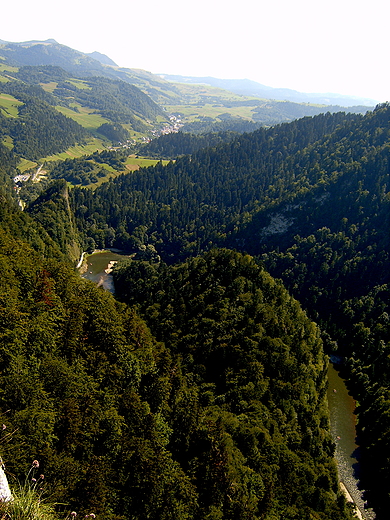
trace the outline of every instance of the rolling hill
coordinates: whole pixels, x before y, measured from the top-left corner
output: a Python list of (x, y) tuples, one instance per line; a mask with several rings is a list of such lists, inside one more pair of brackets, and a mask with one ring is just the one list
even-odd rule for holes
[(138, 88), (123, 81), (102, 77), (76, 78), (62, 68), (52, 65), (40, 67), (25, 66), (11, 70), (7, 67), (0, 72), (0, 94), (1, 138), (5, 144), (13, 149), (15, 153), (24, 158), (34, 161), (62, 152), (77, 144), (85, 145), (95, 139), (95, 148), (104, 148), (102, 141), (106, 141), (106, 146), (120, 141), (125, 143), (133, 138), (140, 139), (141, 135), (151, 137), (151, 131), (157, 131), (169, 121), (163, 110)]
[[(347, 98), (327, 96), (326, 99), (316, 94), (309, 98), (285, 89), (272, 89), (247, 80), (234, 81), (211, 78), (185, 78), (176, 76), (172, 79), (182, 79), (180, 83), (168, 81), (161, 76), (142, 70), (117, 67), (108, 57), (97, 53), (85, 54), (60, 44), (53, 40), (16, 43), (4, 42), (0, 45), (0, 58), (4, 64), (15, 67), (32, 66), (56, 66), (62, 68), (74, 76), (83, 78), (100, 76), (129, 83), (139, 88), (168, 113), (175, 114), (185, 123), (197, 123), (198, 129), (207, 128), (210, 121), (225, 122), (229, 118), (232, 126), (238, 121), (253, 121), (260, 125), (268, 125), (291, 120), (308, 115), (313, 115), (327, 111), (333, 112), (343, 110), (353, 112), (366, 113), (369, 100), (352, 100)], [(194, 82), (203, 84), (188, 84), (188, 79)]]

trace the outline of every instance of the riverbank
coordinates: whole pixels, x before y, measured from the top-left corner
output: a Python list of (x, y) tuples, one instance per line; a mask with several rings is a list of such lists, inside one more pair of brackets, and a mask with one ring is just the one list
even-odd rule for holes
[(110, 274), (112, 272), (114, 265), (119, 261), (115, 260), (113, 260), (109, 262), (107, 268), (105, 269), (105, 273), (108, 274)]
[(85, 251), (82, 252), (80, 259), (76, 267), (80, 272), (80, 274), (82, 274), (87, 270), (87, 266), (86, 262), (87, 258), (95, 254), (104, 253), (109, 253), (120, 254), (124, 251), (119, 249), (113, 248), (107, 248), (105, 249), (96, 249), (89, 253)]
[(350, 494), (347, 489), (343, 482), (340, 482), (340, 488), (346, 497), (347, 501), (354, 504), (355, 506), (356, 517), (360, 520), (364, 520), (364, 519), (358, 507)]
[(116, 249), (110, 249), (94, 250), (93, 253), (84, 253), (83, 260), (78, 270), (82, 277), (93, 282), (114, 294), (114, 283), (112, 273), (113, 266), (119, 261), (129, 257), (128, 255), (121, 254), (123, 251)]
[(335, 457), (338, 469), (339, 478), (341, 482), (340, 486), (343, 490), (348, 500), (354, 503), (361, 516), (362, 520), (375, 520), (375, 513), (371, 508), (367, 508), (364, 499), (364, 490), (360, 489), (359, 482), (359, 461), (357, 456), (359, 447), (356, 441), (356, 402), (348, 391), (345, 382), (340, 375), (336, 367), (330, 364), (328, 371), (328, 381), (329, 385), (327, 394), (329, 410), (331, 432), (335, 445)]

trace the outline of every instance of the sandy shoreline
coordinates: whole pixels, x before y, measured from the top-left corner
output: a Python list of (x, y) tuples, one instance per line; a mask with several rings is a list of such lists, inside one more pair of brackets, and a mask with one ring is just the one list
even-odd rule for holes
[(362, 516), (361, 512), (354, 501), (343, 482), (340, 481), (340, 488), (346, 497), (347, 501), (355, 504), (356, 517), (359, 518), (361, 520), (363, 520), (363, 516)]

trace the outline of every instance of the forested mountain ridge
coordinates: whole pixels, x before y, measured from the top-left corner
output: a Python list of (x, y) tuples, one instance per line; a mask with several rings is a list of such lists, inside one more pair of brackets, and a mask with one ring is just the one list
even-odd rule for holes
[(63, 151), (77, 143), (87, 143), (88, 133), (79, 124), (55, 110), (47, 101), (39, 99), (35, 92), (31, 93), (29, 89), (20, 88), (16, 85), (6, 84), (0, 87), (1, 91), (14, 97), (20, 104), (17, 117), (6, 117), (0, 111), (0, 135), (2, 139), (10, 138), (12, 147), (15, 154), (30, 160), (38, 160), (46, 156)]
[[(102, 248), (107, 227), (115, 231), (114, 244), (120, 247), (136, 247), (142, 244), (154, 246), (165, 261), (176, 260), (210, 247), (224, 245), (245, 250), (256, 255), (263, 254), (267, 267), (271, 269), (279, 253), (278, 268), (274, 271), (279, 277), (284, 272), (290, 286), (300, 288), (296, 295), (301, 299), (306, 290), (307, 306), (314, 312), (317, 302), (326, 307), (329, 303), (330, 282), (343, 300), (363, 296), (379, 285), (388, 284), (389, 260), (389, 220), (390, 216), (388, 186), (389, 170), (389, 105), (381, 105), (366, 116), (324, 115), (241, 136), (232, 142), (182, 158), (164, 168), (157, 166), (103, 186), (93, 194), (87, 191), (74, 190), (80, 228)], [(304, 266), (295, 257), (302, 250), (304, 256), (310, 252), (310, 266)], [(326, 290), (318, 288), (317, 296), (313, 288), (321, 280)], [(335, 319), (340, 310), (333, 310)]]
[[(284, 279), (313, 313), (313, 318), (320, 320), (317, 307), (329, 310), (330, 298), (339, 302), (325, 321), (329, 322), (344, 314), (340, 308), (346, 300), (362, 297), (389, 280), (389, 220), (390, 216), (388, 186), (389, 170), (389, 106), (385, 104), (365, 116), (326, 115), (244, 135), (229, 143), (182, 158), (164, 168), (157, 166), (103, 186), (93, 194), (85, 190), (74, 190), (79, 228), (102, 248), (106, 234), (119, 247), (136, 248), (142, 244), (154, 246), (165, 261), (174, 261), (213, 246), (229, 245), (263, 257), (268, 269)], [(308, 254), (307, 263), (302, 259)]]
[[(389, 352), (389, 283), (390, 261), (389, 154), (390, 106), (384, 103), (365, 116), (328, 114), (246, 134), (230, 142), (184, 157), (165, 167), (157, 166), (128, 177), (121, 177), (91, 193), (87, 190), (73, 190), (80, 230), (101, 246), (115, 231), (115, 245), (135, 250), (141, 246), (154, 247), (162, 258), (170, 263), (215, 246), (226, 245), (258, 255), (271, 274), (281, 278), (321, 327), (328, 352), (345, 357), (347, 374), (362, 405), (359, 411), (359, 429), (362, 441), (362, 462), (370, 478), (361, 478), (379, 518), (385, 518), (390, 503), (389, 466), (382, 454), (390, 452), (386, 423), (388, 408), (385, 404), (389, 390), (387, 357)], [(120, 283), (120, 291), (129, 291), (125, 273)], [(368, 423), (373, 414), (378, 417), (373, 428)]]
[[(175, 267), (137, 262), (124, 263), (114, 273), (119, 298), (138, 306), (157, 338), (180, 356), (188, 387), (183, 399), (172, 409), (179, 432), (170, 445), (183, 467), (193, 468), (195, 478), (202, 478), (202, 495), (215, 510), (224, 487), (229, 488), (229, 478), (233, 477), (237, 485), (247, 484), (245, 504), (236, 502), (236, 493), (225, 503), (223, 518), (246, 516), (268, 502), (267, 490), (271, 484), (279, 504), (274, 513), (285, 518), (304, 518), (309, 511), (295, 490), (306, 486), (309, 480), (316, 481), (318, 488), (307, 490), (317, 515), (334, 516), (326, 496), (330, 485), (327, 456), (332, 450), (325, 434), (327, 422), (323, 399), (326, 385), (324, 380), (326, 365), (315, 328), (306, 329), (306, 317), (298, 309), (297, 302), (289, 298), (280, 284), (275, 283), (250, 257), (219, 249)], [(194, 447), (200, 444), (191, 419), (191, 410), (200, 406), (210, 413), (209, 419), (215, 429), (215, 440), (225, 437), (224, 452), (216, 451), (215, 456), (220, 457), (217, 471), (222, 471), (217, 485), (209, 481), (210, 476), (202, 464), (204, 459)], [(307, 453), (312, 453), (321, 467), (319, 481), (307, 464)], [(266, 430), (274, 432), (270, 435), (279, 437), (278, 456), (268, 445)], [(189, 374), (198, 385), (199, 405), (195, 401)], [(245, 461), (239, 475), (232, 467), (242, 455)], [(272, 484), (271, 468), (275, 464), (279, 465), (278, 480)], [(234, 416), (238, 418), (238, 423), (233, 424)], [(294, 336), (293, 329), (299, 334)]]
[[(389, 143), (390, 107), (385, 103), (366, 115), (326, 114), (246, 134), (177, 159), (173, 162), (119, 177), (94, 190), (67, 187), (61, 179), (22, 212), (8, 200), (12, 193), (9, 182), (16, 161), (11, 150), (0, 147), (4, 185), (0, 224), (0, 257), (3, 267), (0, 331), (0, 413), (8, 431), (17, 432), (1, 454), (19, 476), (28, 459), (40, 457), (54, 500), (116, 520), (149, 518), (275, 520), (347, 519), (351, 515), (338, 488), (325, 401), (327, 359), (322, 350), (345, 357), (345, 372), (360, 406), (358, 413), (362, 450), (362, 481), (379, 520), (387, 519), (390, 500), (389, 463), (389, 270)], [(117, 299), (78, 277), (64, 260), (69, 238), (89, 247), (117, 246), (130, 252), (149, 251), (151, 262), (130, 261), (116, 267)], [(29, 228), (38, 230), (28, 246)], [(271, 275), (282, 279), (290, 293)]]
[[(130, 243), (138, 238), (141, 225), (148, 242), (159, 244), (159, 250), (166, 260), (171, 256), (184, 255), (204, 249), (211, 244), (222, 245), (240, 230), (240, 234), (260, 210), (267, 208), (283, 200), (290, 200), (304, 194), (322, 184), (331, 182), (333, 177), (326, 170), (318, 172), (314, 154), (307, 151), (309, 147), (332, 132), (339, 124), (360, 121), (362, 116), (341, 114), (329, 114), (308, 118), (243, 135), (232, 141), (179, 159), (166, 167), (159, 166), (128, 176), (118, 177), (115, 182), (104, 185), (93, 194), (87, 191), (74, 190), (74, 194), (78, 211), (84, 211), (79, 225), (89, 233), (88, 227), (92, 220), (88, 217), (93, 214), (93, 229), (99, 229), (99, 221), (112, 227), (118, 231), (118, 246), (127, 246), (124, 237), (129, 236)], [(309, 163), (306, 171), (299, 163), (302, 152)], [(93, 238), (98, 235), (89, 234)]]
[(76, 262), (80, 258), (81, 250), (81, 241), (77, 230), (73, 212), (70, 206), (70, 198), (68, 186), (65, 181), (62, 180), (52, 183), (48, 190), (29, 205), (26, 211), (34, 217), (34, 221), (39, 222), (59, 247), (72, 262)]
[(138, 88), (120, 80), (107, 78), (100, 76), (90, 76), (82, 81), (78, 76), (74, 77), (63, 69), (56, 66), (23, 66), (14, 75), (15, 77), (29, 84), (44, 85), (54, 82), (58, 82), (49, 90), (53, 96), (59, 98), (61, 103), (68, 106), (72, 103), (78, 102), (83, 105), (100, 110), (104, 116), (107, 111), (116, 112), (116, 118), (125, 118), (129, 109), (140, 117), (155, 119), (156, 115), (164, 116), (162, 109)]
[[(159, 300), (144, 299), (143, 306), (152, 303), (149, 313), (159, 325), (157, 341), (134, 309), (116, 301), (110, 293), (79, 277), (70, 266), (48, 253), (36, 252), (23, 241), (12, 237), (12, 227), (3, 228), (12, 218), (2, 216), (0, 223), (0, 262), (3, 267), (0, 303), (0, 416), (7, 441), (0, 446), (9, 473), (20, 477), (31, 458), (39, 460), (46, 490), (52, 499), (84, 515), (92, 510), (100, 517), (116, 520), (151, 518), (201, 520), (205, 518), (280, 519), (351, 519), (350, 512), (338, 487), (328, 429), (325, 395), (326, 362), (318, 330), (287, 292), (249, 257), (228, 251), (216, 251), (173, 269), (161, 267)], [(159, 268), (148, 267), (151, 275), (143, 286), (147, 294)], [(215, 361), (224, 350), (224, 365), (215, 373)], [(24, 227), (32, 226), (31, 216), (18, 211), (25, 219)], [(4, 197), (2, 207), (12, 214), (10, 202)], [(184, 300), (187, 323), (183, 322), (182, 308)], [(133, 282), (142, 283), (134, 274)], [(289, 399), (293, 388), (294, 402)]]
[(17, 43), (12, 42), (0, 41), (0, 54), (5, 62), (15, 67), (26, 66), (51, 65), (56, 65), (60, 67), (74, 67), (72, 72), (81, 71), (86, 72), (87, 70), (95, 72), (96, 70), (103, 69), (102, 63), (82, 53), (60, 44), (54, 40), (50, 39), (45, 41), (33, 41)]
[[(58, 222), (58, 218), (63, 219), (63, 213), (58, 215), (56, 210), (52, 213), (50, 221), (46, 223), (48, 230), (43, 227), (38, 221), (31, 218), (26, 211), (20, 211), (20, 207), (13, 198), (14, 194), (14, 187), (10, 175), (13, 171), (12, 166), (8, 172), (7, 168), (3, 162), (0, 166), (0, 222), (1, 228), (5, 234), (19, 241), (24, 243), (31, 248), (42, 258), (51, 258), (66, 262), (70, 262), (68, 254), (72, 251), (67, 246), (67, 239), (60, 245), (56, 240), (56, 236), (51, 236), (50, 231), (54, 226), (57, 227), (65, 226), (63, 222)], [(53, 202), (52, 207), (57, 207)], [(73, 239), (74, 237), (67, 237)]]
[[(160, 136), (159, 138), (140, 146), (139, 150), (141, 154), (151, 157), (162, 159), (175, 159), (179, 156), (184, 155), (190, 155), (199, 150), (206, 148), (214, 147), (221, 143), (233, 140), (241, 132), (229, 131), (225, 131), (202, 133), (198, 134), (179, 131), (179, 132)], [(255, 131), (254, 125), (243, 126), (248, 131)], [(214, 124), (214, 128), (217, 126)]]

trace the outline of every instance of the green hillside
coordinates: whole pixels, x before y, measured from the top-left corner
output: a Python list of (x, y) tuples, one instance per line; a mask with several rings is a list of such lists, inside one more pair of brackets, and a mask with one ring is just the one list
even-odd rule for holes
[[(307, 310), (310, 317), (320, 324), (327, 352), (345, 359), (344, 369), (360, 405), (358, 411), (362, 465), (367, 473), (361, 477), (370, 503), (375, 509), (379, 518), (385, 518), (390, 501), (389, 465), (387, 457), (390, 452), (387, 423), (389, 382), (388, 360), (390, 332), (387, 316), (389, 312), (390, 234), (390, 202), (388, 190), (390, 106), (384, 103), (365, 116), (340, 114), (317, 116), (243, 135), (233, 140), (179, 159), (165, 167), (159, 165), (130, 176), (123, 176), (91, 193), (87, 190), (74, 190), (75, 209), (80, 232), (102, 248), (108, 239), (118, 247), (136, 251), (140, 248), (154, 249), (169, 264), (215, 247), (228, 246), (258, 256), (258, 260), (275, 276), (282, 279), (289, 289)], [(158, 317), (161, 304), (154, 299), (160, 292), (157, 274), (149, 293), (144, 285), (151, 273), (141, 274), (141, 285), (134, 285), (134, 274), (130, 266), (129, 274), (124, 273), (118, 284), (118, 292), (127, 302), (134, 286), (148, 299), (150, 315)], [(375, 415), (375, 425), (369, 424)]]
[[(324, 401), (326, 364), (318, 331), (286, 291), (254, 263), (253, 259), (229, 252), (212, 253), (164, 274), (160, 291), (179, 303), (173, 315), (168, 300), (161, 296), (161, 331), (156, 329), (157, 341), (135, 309), (116, 302), (111, 294), (80, 278), (67, 264), (41, 255), (3, 230), (0, 225), (0, 259), (7, 275), (2, 277), (0, 338), (1, 378), (0, 414), (5, 430), (13, 433), (1, 447), (8, 471), (20, 478), (30, 458), (39, 460), (46, 492), (53, 500), (82, 515), (92, 512), (103, 518), (199, 519), (208, 518), (303, 518), (315, 514), (318, 519), (351, 519), (338, 487)], [(224, 364), (214, 370), (220, 333), (228, 344)], [(165, 337), (172, 325), (177, 331), (176, 339)], [(181, 309), (183, 298), (187, 300), (185, 326)], [(199, 337), (190, 339), (192, 327), (199, 328)], [(228, 310), (238, 298), (241, 302), (234, 312)], [(295, 401), (286, 400), (294, 388)], [(253, 314), (253, 320), (243, 319), (245, 313)], [(186, 279), (185, 293), (180, 289)]]
[[(115, 81), (119, 80), (133, 85), (142, 91), (169, 114), (176, 114), (184, 124), (196, 124), (198, 129), (206, 130), (210, 121), (227, 124), (227, 118), (230, 123), (229, 129), (234, 130), (238, 122), (252, 121), (260, 125), (268, 125), (329, 111), (334, 112), (344, 110), (359, 113), (364, 113), (369, 109), (365, 106), (355, 106), (348, 108), (342, 108), (338, 104), (342, 99), (337, 99), (335, 105), (322, 104), (296, 103), (284, 100), (289, 97), (280, 99), (272, 92), (278, 89), (268, 89), (268, 95), (234, 93), (234, 88), (230, 89), (228, 81), (218, 80), (222, 88), (205, 84), (192, 84), (167, 81), (162, 77), (140, 69), (120, 68), (111, 64), (106, 64), (108, 60), (100, 60), (60, 44), (53, 40), (43, 42), (3, 43), (0, 47), (0, 57), (8, 66), (19, 67), (60, 68), (66, 71), (73, 77), (80, 78), (105, 77)], [(187, 131), (194, 131), (192, 126)], [(43, 72), (42, 77), (48, 76)]]
[(19, 156), (29, 160), (36, 161), (61, 153), (76, 145), (86, 146), (95, 139), (95, 150), (113, 144), (130, 142), (130, 139), (138, 139), (142, 136), (152, 136), (151, 131), (159, 129), (167, 119), (161, 108), (136, 87), (122, 81), (100, 77), (92, 77), (88, 79), (73, 78), (69, 73), (57, 66), (38, 67), (26, 66), (12, 71), (12, 78), (6, 68), (1, 73), (5, 81), (0, 83), (0, 139)]
[[(131, 172), (129, 149), (112, 150), (89, 148), (93, 134), (108, 146), (115, 137), (148, 135), (166, 117), (160, 106), (131, 84), (95, 73), (99, 68), (90, 57), (77, 64), (77, 52), (47, 41), (47, 57), (62, 51), (64, 63), (74, 56), (74, 72), (50, 63), (30, 65), (40, 58), (40, 43), (28, 45), (29, 66), (11, 58), (0, 70), (0, 259), (3, 266), (0, 296), (0, 389), (0, 452), (13, 485), (24, 478), (25, 470), (33, 459), (40, 460), (45, 492), (61, 520), (72, 510), (110, 520), (314, 520), (352, 520), (352, 509), (340, 491), (328, 416), (326, 394), (328, 355), (339, 357), (351, 394), (357, 399), (360, 480), (378, 520), (387, 520), (390, 503), (390, 323), (390, 193), (390, 105), (384, 104), (365, 114), (330, 112), (241, 134), (230, 131), (216, 113), (192, 126), (193, 133), (162, 137), (143, 148), (151, 155), (173, 159)], [(82, 278), (74, 268), (82, 251), (110, 247), (120, 248), (131, 256), (113, 269), (116, 297)], [(50, 156), (44, 179), (35, 183), (31, 177), (20, 189), (13, 179), (19, 171)], [(196, 134), (202, 125), (219, 119), (226, 133)], [(80, 64), (89, 72), (81, 77)], [(23, 212), (18, 199), (26, 201)], [(77, 148), (81, 155), (68, 155)]]
[[(219, 247), (231, 239), (234, 247), (245, 234), (245, 228), (259, 211), (286, 199), (291, 200), (323, 184), (314, 160), (313, 169), (301, 167), (300, 157), (310, 146), (314, 147), (341, 124), (361, 120), (363, 116), (339, 114), (329, 114), (305, 119), (244, 135), (216, 147), (198, 151), (189, 156), (183, 157), (165, 167), (160, 166), (128, 176), (121, 176), (113, 183), (103, 185), (92, 198), (89, 192), (76, 190), (74, 194), (77, 207), (86, 206), (87, 210), (80, 225), (86, 228), (90, 214), (97, 213), (93, 223), (99, 228), (109, 222), (123, 236), (123, 231), (131, 236), (129, 244), (137, 237), (136, 229), (144, 228), (143, 233), (152, 238), (151, 242), (158, 244), (159, 252), (167, 262), (170, 257), (176, 260), (214, 245)], [(332, 181), (331, 172), (324, 171), (324, 185)], [(118, 247), (126, 246), (122, 239), (118, 239)], [(113, 214), (112, 205), (114, 201), (117, 207)], [(315, 155), (308, 153), (311, 161)]]

